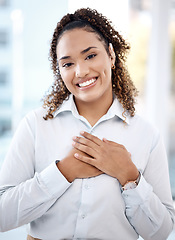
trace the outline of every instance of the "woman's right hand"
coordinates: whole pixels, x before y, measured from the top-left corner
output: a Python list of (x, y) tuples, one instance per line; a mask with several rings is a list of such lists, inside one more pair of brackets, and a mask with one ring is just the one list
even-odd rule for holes
[(74, 156), (75, 153), (81, 153), (81, 155), (88, 156), (88, 155), (74, 148), (73, 148), (64, 159), (57, 163), (57, 166), (60, 171), (69, 182), (73, 182), (76, 178), (85, 178), (94, 177), (99, 175), (103, 173), (102, 171), (91, 165), (78, 160)]

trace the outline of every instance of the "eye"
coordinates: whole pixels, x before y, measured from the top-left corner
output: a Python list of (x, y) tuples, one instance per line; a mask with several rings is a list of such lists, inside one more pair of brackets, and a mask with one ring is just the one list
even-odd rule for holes
[(88, 60), (93, 58), (98, 54), (91, 54), (87, 56), (86, 59)]
[(64, 68), (68, 68), (74, 64), (72, 63), (66, 63), (61, 66)]

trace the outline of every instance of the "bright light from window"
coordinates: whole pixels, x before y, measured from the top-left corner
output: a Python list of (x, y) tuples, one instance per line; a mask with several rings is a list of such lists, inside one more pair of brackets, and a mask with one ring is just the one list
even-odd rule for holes
[(68, 4), (68, 8), (70, 12), (74, 12), (77, 9), (84, 7), (89, 7), (95, 9), (99, 12), (103, 14), (110, 20), (111, 20), (116, 29), (117, 30), (125, 35), (128, 31), (128, 19), (129, 5), (128, 0), (120, 1), (122, 0), (110, 0), (106, 1), (96, 0), (69, 0)]

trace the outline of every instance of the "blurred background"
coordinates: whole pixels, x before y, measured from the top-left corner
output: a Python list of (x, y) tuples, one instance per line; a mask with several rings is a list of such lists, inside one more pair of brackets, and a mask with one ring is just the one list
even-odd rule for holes
[[(0, 0), (0, 169), (2, 164), (13, 134), (17, 127), (19, 122), (24, 115), (31, 110), (42, 105), (41, 99), (53, 81), (53, 76), (50, 67), (50, 63), (48, 59), (50, 41), (55, 27), (62, 16), (68, 12), (72, 12), (78, 8), (85, 7), (94, 8), (105, 15), (110, 19), (117, 30), (124, 36), (131, 46), (131, 50), (128, 56), (128, 67), (133, 80), (139, 91), (138, 104), (136, 105), (137, 113), (141, 115), (157, 127), (163, 136), (168, 155), (171, 185), (173, 198), (175, 201), (175, 0), (110, 0), (106, 1), (96, 0), (24, 0)], [(8, 239), (19, 240), (26, 239), (25, 226), (5, 233), (0, 233), (0, 240), (10, 240)], [(168, 240), (175, 239), (175, 235), (171, 235)]]

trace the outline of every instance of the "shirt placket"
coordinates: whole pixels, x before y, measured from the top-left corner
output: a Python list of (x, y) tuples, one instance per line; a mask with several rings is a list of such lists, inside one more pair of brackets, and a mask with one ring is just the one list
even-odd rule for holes
[[(82, 192), (81, 197), (79, 210), (78, 212), (76, 225), (74, 237), (73, 239), (77, 239), (76, 240), (80, 239), (84, 239), (87, 237), (88, 231), (88, 226), (90, 210), (90, 206), (92, 206), (93, 202), (93, 183), (92, 178), (88, 178), (86, 179), (82, 179)], [(86, 121), (86, 131), (91, 134), (93, 134), (93, 127), (91, 127)]]
[(90, 209), (91, 204), (92, 206), (93, 196), (92, 185), (90, 179), (83, 179), (82, 182), (82, 190), (81, 201), (77, 217), (76, 229), (75, 230), (74, 239), (82, 239), (80, 238), (86, 239), (88, 232), (89, 219)]

